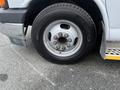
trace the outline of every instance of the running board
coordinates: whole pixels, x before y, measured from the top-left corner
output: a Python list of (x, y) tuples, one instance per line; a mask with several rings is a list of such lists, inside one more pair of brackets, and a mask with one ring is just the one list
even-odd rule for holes
[(107, 60), (119, 60), (120, 62), (120, 42), (107, 42), (106, 47), (107, 45), (106, 50), (106, 51), (104, 59)]

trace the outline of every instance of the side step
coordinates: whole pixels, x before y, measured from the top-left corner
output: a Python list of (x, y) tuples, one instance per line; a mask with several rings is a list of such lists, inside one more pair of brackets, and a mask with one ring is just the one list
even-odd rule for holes
[(107, 42), (107, 47), (105, 57), (104, 59), (107, 60), (120, 60), (120, 42)]

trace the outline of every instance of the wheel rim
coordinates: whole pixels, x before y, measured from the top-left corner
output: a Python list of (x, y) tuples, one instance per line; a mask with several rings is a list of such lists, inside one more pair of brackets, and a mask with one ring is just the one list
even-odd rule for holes
[(49, 52), (56, 56), (61, 57), (68, 57), (75, 54), (77, 52), (79, 51), (77, 50), (80, 50), (83, 40), (83, 36), (81, 31), (79, 27), (74, 23), (70, 21), (66, 20), (58, 20), (53, 22), (47, 26), (43, 35), (43, 41), (46, 48)]

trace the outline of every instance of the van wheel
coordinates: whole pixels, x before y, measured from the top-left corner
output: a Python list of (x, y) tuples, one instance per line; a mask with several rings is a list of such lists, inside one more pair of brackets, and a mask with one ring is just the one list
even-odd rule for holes
[(63, 64), (67, 64), (74, 63), (78, 61), (89, 52), (90, 49), (92, 49), (96, 39), (95, 36), (96, 35), (95, 30), (95, 25), (92, 19), (88, 13), (83, 9), (80, 7), (73, 4), (67, 3), (57, 3), (59, 4), (54, 4), (50, 6), (49, 6), (39, 13), (35, 20), (34, 21), (32, 29), (32, 40), (34, 44), (35, 47), (39, 53), (41, 55), (49, 61), (54, 63)]

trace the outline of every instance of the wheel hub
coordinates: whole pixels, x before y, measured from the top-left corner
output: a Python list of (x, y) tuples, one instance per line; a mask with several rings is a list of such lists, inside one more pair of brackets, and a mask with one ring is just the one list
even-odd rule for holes
[(59, 43), (64, 44), (68, 41), (67, 40), (65, 37), (60, 37), (58, 40)]
[(53, 42), (53, 46), (54, 46), (56, 50), (62, 51), (66, 50), (70, 48), (71, 45), (72, 47), (71, 43), (72, 45), (72, 36), (69, 35), (69, 34), (62, 32), (57, 33), (54, 37), (53, 35), (54, 39), (50, 42)]
[(45, 31), (44, 36), (44, 40), (43, 40), (46, 47), (51, 53), (55, 55), (64, 57), (72, 55), (80, 49), (82, 42), (82, 33), (78, 26), (71, 22), (66, 20), (57, 20), (59, 21), (55, 21), (48, 26)]

